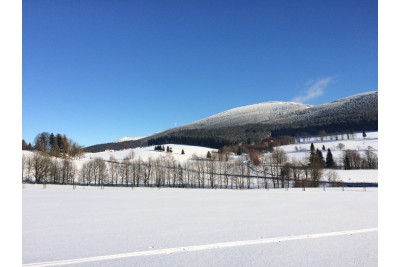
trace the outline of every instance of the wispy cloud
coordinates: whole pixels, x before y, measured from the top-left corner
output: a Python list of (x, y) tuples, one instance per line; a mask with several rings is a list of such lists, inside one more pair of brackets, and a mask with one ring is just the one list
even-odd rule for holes
[(325, 77), (327, 78), (320, 79), (311, 83), (308, 88), (305, 94), (296, 97), (291, 100), (294, 102), (304, 103), (306, 102), (316, 98), (323, 95), (326, 88), (333, 80), (333, 78), (331, 77)]

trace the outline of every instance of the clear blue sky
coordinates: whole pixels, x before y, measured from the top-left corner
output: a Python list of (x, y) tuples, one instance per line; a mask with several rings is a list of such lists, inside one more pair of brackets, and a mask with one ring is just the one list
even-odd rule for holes
[(23, 138), (31, 143), (36, 134), (43, 131), (65, 134), (84, 146), (113, 141), (124, 136), (142, 136), (194, 121), (234, 107), (269, 101), (298, 101), (310, 104), (319, 104), (362, 92), (378, 90), (378, 33), (377, 0), (267, 1), (189, 1), (36, 0), (23, 0)]

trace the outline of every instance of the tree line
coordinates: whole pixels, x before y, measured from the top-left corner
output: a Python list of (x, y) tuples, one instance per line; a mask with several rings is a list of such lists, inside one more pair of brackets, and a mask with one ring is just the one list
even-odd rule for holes
[(28, 145), (24, 139), (22, 141), (22, 150), (28, 150), (32, 151), (35, 150), (42, 153), (47, 154), (54, 157), (61, 157), (65, 158), (70, 157), (74, 158), (78, 157), (83, 154), (83, 147), (73, 140), (69, 138), (64, 134), (56, 133), (58, 134), (43, 132), (36, 135), (33, 146), (30, 142)]
[[(271, 153), (260, 155), (258, 166), (252, 166), (249, 162), (247, 153), (233, 160), (220, 153), (209, 153), (205, 156), (201, 157), (194, 155), (192, 159), (182, 164), (174, 159), (172, 155), (167, 153), (155, 159), (150, 158), (143, 160), (132, 152), (121, 161), (116, 160), (112, 155), (107, 161), (101, 158), (94, 158), (83, 164), (81, 168), (77, 169), (73, 161), (69, 159), (54, 158), (44, 153), (34, 153), (28, 156), (23, 156), (22, 173), (24, 182), (32, 182), (44, 184), (75, 184), (99, 186), (152, 187), (210, 188), (241, 189), (259, 188), (316, 187), (320, 185), (323, 174), (321, 166), (316, 163), (319, 161), (311, 162), (294, 161), (289, 162), (286, 153), (280, 149), (276, 149)], [(333, 171), (328, 178), (331, 186), (337, 186), (341, 183)]]
[[(105, 186), (130, 186), (134, 187), (143, 186), (207, 188), (230, 188), (234, 189), (255, 188), (312, 187), (320, 186), (322, 177), (333, 185), (342, 183), (333, 169), (339, 165), (348, 170), (353, 169), (378, 169), (378, 158), (375, 152), (368, 150), (362, 154), (354, 150), (344, 150), (340, 159), (334, 159), (330, 148), (326, 150), (324, 145), (320, 151), (311, 142), (309, 156), (301, 160), (295, 159), (289, 161), (285, 152), (281, 149), (270, 146), (273, 142), (281, 144), (287, 142), (291, 142), (291, 138), (274, 139), (269, 137), (265, 145), (241, 145), (224, 147), (216, 153), (208, 152), (206, 156), (200, 157), (194, 154), (192, 159), (183, 164), (176, 161), (168, 152), (155, 159), (150, 158), (146, 160), (136, 158), (133, 152), (121, 161), (116, 160), (112, 155), (107, 161), (101, 158), (95, 158), (83, 164), (79, 171), (70, 158), (52, 156), (51, 145), (45, 150), (40, 151), (39, 145), (43, 144), (44, 137), (41, 133), (35, 140), (40, 140), (34, 144), (39, 150), (31, 155), (23, 155), (22, 162), (22, 178), (24, 182), (67, 184), (80, 183), (78, 184)], [(153, 148), (159, 151), (172, 151), (171, 147), (158, 145)], [(232, 154), (236, 154), (236, 159), (232, 161)], [(327, 151), (325, 158), (322, 151)], [(270, 153), (265, 153), (266, 147)], [(324, 174), (324, 168), (328, 170)], [(182, 149), (181, 154), (185, 154)]]
[(22, 182), (48, 183), (59, 184), (73, 184), (75, 181), (75, 177), (77, 173), (77, 169), (75, 163), (71, 159), (65, 158), (56, 158), (44, 153), (40, 152), (36, 152), (29, 155), (22, 154)]

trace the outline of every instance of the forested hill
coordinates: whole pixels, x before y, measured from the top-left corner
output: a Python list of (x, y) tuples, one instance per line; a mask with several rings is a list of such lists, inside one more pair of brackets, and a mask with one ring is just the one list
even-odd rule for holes
[(268, 136), (317, 134), (323, 131), (330, 133), (338, 132), (367, 131), (378, 130), (378, 91), (373, 91), (348, 97), (324, 104), (313, 106), (290, 102), (268, 102), (236, 108), (212, 116), (192, 123), (164, 131), (139, 140), (116, 143), (101, 144), (88, 147), (84, 150), (91, 152), (96, 152), (108, 149), (116, 150), (134, 147), (167, 143), (174, 143), (205, 146), (217, 148), (227, 145), (242, 143), (259, 143)]

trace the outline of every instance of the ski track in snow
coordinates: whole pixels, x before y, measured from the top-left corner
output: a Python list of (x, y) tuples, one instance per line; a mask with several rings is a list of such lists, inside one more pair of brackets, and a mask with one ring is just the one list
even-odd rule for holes
[(373, 232), (377, 232), (379, 228), (368, 228), (364, 229), (334, 232), (289, 236), (270, 238), (251, 240), (229, 242), (200, 245), (153, 250), (141, 251), (129, 253), (109, 255), (75, 259), (46, 262), (23, 264), (22, 267), (37, 267), (60, 266), (82, 263), (127, 258), (144, 256), (165, 255), (176, 253), (199, 251), (206, 250), (244, 246), (253, 245), (264, 244), (298, 240), (313, 239), (326, 237), (341, 236)]

